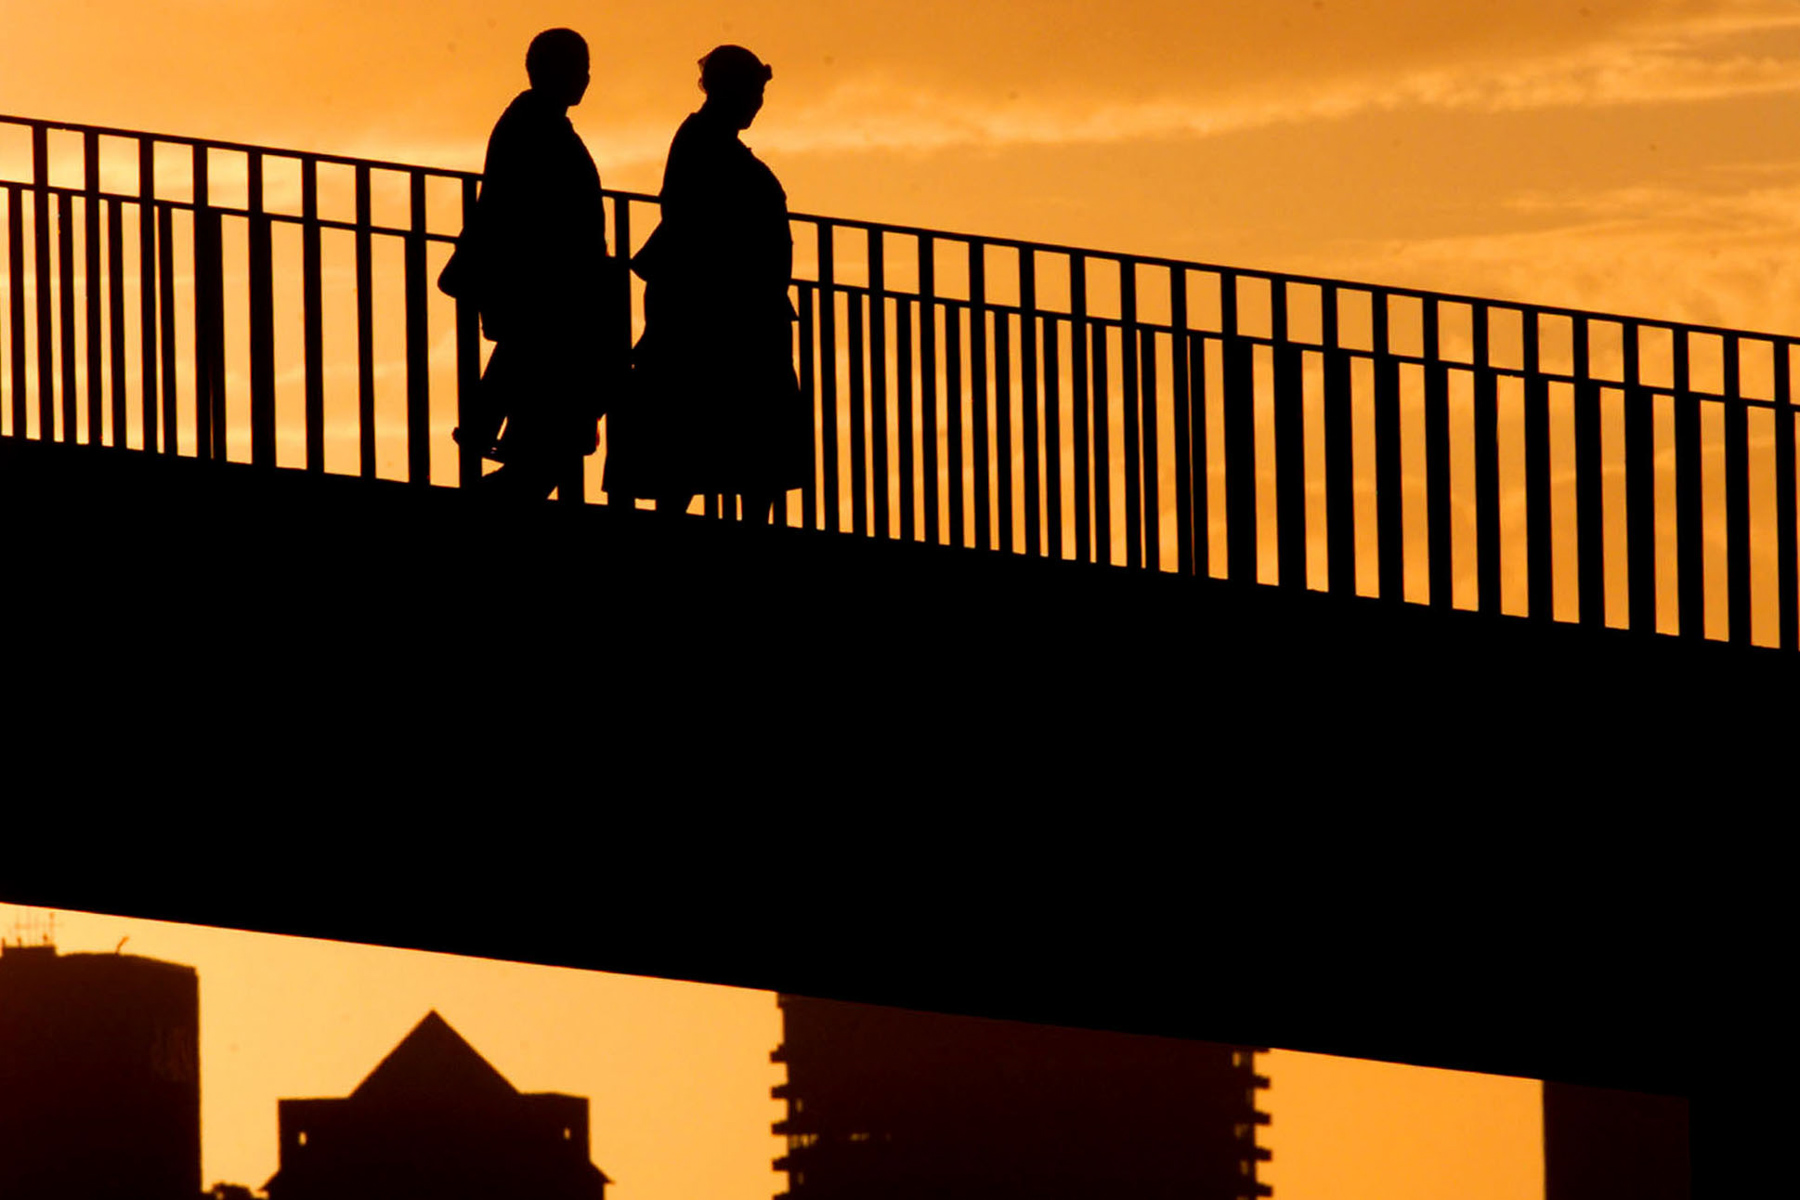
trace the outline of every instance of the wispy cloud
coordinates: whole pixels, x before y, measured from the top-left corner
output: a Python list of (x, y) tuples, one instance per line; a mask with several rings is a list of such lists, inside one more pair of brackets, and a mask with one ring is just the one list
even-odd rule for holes
[(1772, 332), (1800, 332), (1800, 272), (1794, 271), (1792, 249), (1800, 239), (1800, 163), (1792, 164), (1785, 180), (1737, 192), (1641, 186), (1588, 193), (1527, 193), (1507, 203), (1551, 222), (1545, 228), (1433, 238), (1392, 239), (1343, 245), (1321, 268), (1326, 273), (1517, 300)]
[[(1728, 98), (1800, 92), (1800, 11), (1741, 8), (1635, 30), (1615, 40), (1565, 50), (1441, 63), (1394, 72), (1344, 73), (1328, 78), (1259, 83), (1224, 92), (1169, 92), (1153, 98), (1125, 98), (1101, 88), (1054, 97), (926, 90), (890, 75), (870, 74), (841, 84), (796, 111), (769, 116), (748, 138), (762, 150), (783, 154), (834, 153), (875, 150), (927, 153), (966, 146), (1002, 147), (1210, 137), (1288, 123), (1344, 120), (1368, 113), (1433, 109), (1485, 113), (1629, 105), (1697, 103)], [(618, 162), (663, 154), (667, 131), (612, 130), (606, 136), (607, 150)], [(1772, 40), (1786, 52), (1746, 49)]]

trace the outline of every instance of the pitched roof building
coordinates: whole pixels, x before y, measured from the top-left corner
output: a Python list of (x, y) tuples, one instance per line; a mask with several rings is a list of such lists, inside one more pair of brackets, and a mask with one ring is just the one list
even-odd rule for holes
[(285, 1099), (278, 1102), (280, 1167), (265, 1187), (271, 1200), (525, 1200), (603, 1200), (608, 1177), (589, 1160), (587, 1098), (550, 1093), (521, 1093), (433, 1010), (388, 1054), (347, 1098)]

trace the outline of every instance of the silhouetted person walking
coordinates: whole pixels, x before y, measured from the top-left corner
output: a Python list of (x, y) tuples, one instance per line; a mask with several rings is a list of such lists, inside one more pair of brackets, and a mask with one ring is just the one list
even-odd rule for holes
[(439, 284), (446, 292), (475, 301), (486, 337), (496, 343), (480, 385), (475, 416), (456, 433), (504, 466), (482, 478), (487, 494), (543, 498), (559, 486), (579, 482), (583, 457), (596, 449), (598, 424), (624, 357), (621, 315), (612, 311), (622, 290), (609, 269), (600, 178), (592, 158), (567, 117), (568, 108), (581, 102), (590, 80), (587, 42), (571, 29), (550, 29), (534, 37), (525, 56), (530, 88), (512, 101), (490, 135), (476, 212)]
[(683, 511), (697, 493), (742, 496), (746, 520), (766, 523), (779, 493), (801, 485), (806, 418), (792, 361), (792, 244), (785, 193), (774, 175), (738, 138), (760, 111), (771, 69), (745, 48), (726, 44), (700, 59), (704, 105), (684, 121), (672, 141), (661, 192), (662, 222), (631, 264), (645, 282), (645, 330), (635, 349), (630, 401), (610, 413), (605, 488), (613, 496), (656, 499), (659, 511)]

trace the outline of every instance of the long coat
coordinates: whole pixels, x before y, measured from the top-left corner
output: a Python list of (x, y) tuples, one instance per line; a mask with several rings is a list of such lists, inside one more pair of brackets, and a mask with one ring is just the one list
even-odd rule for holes
[(591, 453), (593, 428), (623, 372), (629, 334), (622, 266), (608, 257), (601, 183), (593, 160), (562, 108), (530, 89), (512, 100), (490, 135), (477, 207), (440, 286), (476, 303), (486, 338), (497, 343), (484, 375), (472, 426), (487, 439), (506, 421), (502, 455), (508, 459)]
[(713, 493), (766, 494), (800, 487), (806, 422), (792, 360), (792, 247), (785, 193), (774, 175), (739, 139), (736, 131), (704, 109), (687, 117), (672, 141), (662, 186), (662, 221), (631, 265), (645, 281), (645, 329), (633, 352), (633, 381), (627, 402), (609, 411), (606, 489), (613, 494), (648, 498)]

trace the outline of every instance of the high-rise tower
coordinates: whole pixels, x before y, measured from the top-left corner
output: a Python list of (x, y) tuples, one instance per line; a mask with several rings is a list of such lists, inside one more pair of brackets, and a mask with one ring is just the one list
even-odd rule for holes
[(934, 1014), (782, 995), (784, 1041), (771, 1058), (787, 1065), (788, 1081), (773, 1093), (787, 1101), (788, 1115), (773, 1130), (788, 1137), (788, 1153), (775, 1164), (788, 1173), (790, 1200), (893, 1200), (925, 1196), (946, 1200), (1235, 1200), (1271, 1194), (1256, 1178), (1256, 1163), (1270, 1156), (1255, 1143), (1255, 1127), (1268, 1119), (1255, 1108), (1255, 1092), (1268, 1083), (1254, 1073), (1252, 1048)]
[(194, 968), (131, 955), (99, 953), (58, 954), (53, 945), (0, 946), (0, 1196), (8, 1200), (196, 1200), (201, 1172), (198, 1055), (198, 978)]

